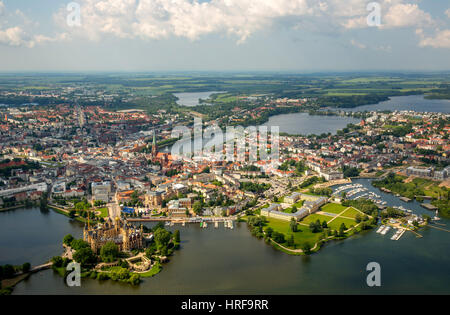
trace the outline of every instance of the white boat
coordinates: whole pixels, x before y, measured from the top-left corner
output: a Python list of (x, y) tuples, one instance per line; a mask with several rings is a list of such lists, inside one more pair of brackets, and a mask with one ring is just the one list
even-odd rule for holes
[(384, 227), (386, 228), (379, 234), (386, 235), (387, 233), (387, 232), (392, 228), (388, 226)]
[(383, 231), (385, 227), (386, 226), (382, 225), (377, 229), (376, 233), (381, 233), (382, 229)]

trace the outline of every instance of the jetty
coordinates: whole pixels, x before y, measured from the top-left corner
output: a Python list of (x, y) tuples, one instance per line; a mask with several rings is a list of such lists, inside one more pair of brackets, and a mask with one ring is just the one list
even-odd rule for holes
[(398, 229), (395, 234), (391, 237), (391, 240), (399, 240), (403, 235), (406, 231), (406, 229)]
[(435, 206), (431, 204), (425, 203), (421, 203), (421, 206), (426, 209), (432, 211), (436, 211), (438, 208)]

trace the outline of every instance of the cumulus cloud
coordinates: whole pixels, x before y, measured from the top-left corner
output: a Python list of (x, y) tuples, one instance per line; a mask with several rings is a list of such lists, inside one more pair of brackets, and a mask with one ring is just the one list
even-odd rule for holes
[[(80, 29), (68, 28), (66, 30), (76, 34), (87, 34), (92, 39), (97, 39), (104, 35), (111, 35), (122, 38), (137, 38), (160, 39), (171, 35), (188, 38), (194, 40), (205, 34), (224, 32), (228, 34), (237, 36), (240, 40), (244, 40), (254, 32), (270, 24), (278, 18), (290, 16), (299, 16), (311, 14), (314, 9), (309, 6), (307, 0), (261, 0), (257, 1), (247, 0), (216, 0), (201, 3), (197, 1), (183, 0), (81, 0), (81, 20), (82, 25)], [(64, 7), (56, 16), (57, 21), (64, 27), (67, 13)], [(319, 3), (318, 9), (323, 8)]]
[(29, 42), (25, 39), (26, 37), (26, 33), (19, 27), (18, 26), (14, 27), (8, 28), (4, 30), (0, 30), (0, 43), (12, 46), (21, 46), (23, 45), (31, 47), (30, 46)]
[(450, 29), (440, 30), (436, 30), (435, 35), (433, 36), (426, 36), (424, 33), (423, 29), (417, 29), (416, 33), (421, 39), (419, 43), (419, 46), (423, 47), (444, 48), (450, 48)]
[[(97, 41), (107, 37), (134, 39), (162, 39), (170, 37), (180, 37), (196, 40), (208, 34), (217, 34), (229, 36), (236, 39), (238, 43), (243, 42), (255, 33), (277, 24), (287, 25), (296, 30), (301, 30), (317, 33), (342, 32), (353, 29), (368, 28), (367, 21), (367, 6), (368, 0), (211, 0), (207, 2), (199, 2), (199, 0), (77, 0), (81, 7), (80, 18), (82, 26), (69, 26), (66, 19), (70, 13), (65, 5), (54, 14), (58, 35), (26, 35), (33, 34), (33, 28), (20, 27), (14, 30), (14, 26), (0, 27), (4, 40), (1, 42), (16, 46), (22, 44), (28, 46), (80, 37)], [(405, 27), (425, 27), (433, 25), (433, 20), (429, 14), (421, 10), (417, 4), (411, 4), (414, 0), (378, 0), (382, 10), (382, 29)], [(0, 0), (0, 13), (4, 7), (2, 0)]]
[[(68, 28), (65, 22), (67, 15), (67, 10), (63, 7), (55, 17), (61, 26), (66, 27), (66, 31), (74, 35), (88, 36), (90, 39), (97, 40), (107, 35), (123, 38), (161, 39), (170, 36), (184, 37), (193, 40), (197, 39), (206, 34), (219, 33), (237, 37), (238, 41), (244, 41), (254, 33), (283, 20), (288, 21), (295, 21), (294, 26), (298, 28), (304, 28), (312, 25), (308, 20), (313, 19), (318, 23), (323, 22), (330, 30), (343, 29), (367, 28), (367, 0), (264, 0), (213, 0), (201, 3), (195, 0), (79, 0), (81, 5), (81, 28)], [(384, 17), (386, 27), (421, 26), (432, 21), (431, 16), (418, 8), (417, 4), (404, 4), (402, 0), (379, 0), (382, 10), (386, 13)]]
[(384, 23), (384, 27), (400, 27), (423, 26), (428, 26), (434, 24), (432, 17), (427, 13), (420, 9), (417, 4), (398, 4), (389, 8), (383, 19), (385, 24)]

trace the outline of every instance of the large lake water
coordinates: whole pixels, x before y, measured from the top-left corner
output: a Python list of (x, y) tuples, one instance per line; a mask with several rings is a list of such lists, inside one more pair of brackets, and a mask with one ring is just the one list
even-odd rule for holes
[(425, 99), (423, 95), (410, 95), (408, 96), (398, 96), (392, 97), (387, 101), (381, 102), (376, 104), (360, 106), (353, 108), (345, 108), (344, 111), (379, 111), (410, 110), (420, 112), (435, 112), (450, 113), (450, 100), (431, 100)]
[(213, 94), (222, 93), (226, 93), (223, 91), (211, 91), (209, 92), (198, 92), (178, 93), (174, 93), (174, 94), (178, 99), (177, 104), (184, 106), (192, 107), (195, 106), (199, 105), (199, 99), (203, 99), (203, 100), (207, 99)]
[[(427, 293), (450, 294), (450, 253), (448, 249), (450, 244), (450, 233), (426, 227), (420, 233), (425, 237), (417, 238), (409, 231), (398, 241), (389, 240), (393, 231), (382, 237), (373, 230), (346, 240), (327, 244), (319, 252), (308, 257), (300, 256), (290, 256), (274, 249), (263, 241), (252, 237), (245, 224), (240, 223), (232, 230), (210, 226), (204, 230), (197, 225), (170, 227), (181, 231), (182, 247), (164, 267), (161, 273), (135, 287), (110, 281), (101, 282), (83, 278), (81, 287), (71, 288), (66, 286), (63, 279), (51, 270), (39, 272), (16, 286), (13, 294), (226, 294), (333, 294), (352, 294)], [(41, 213), (39, 209), (0, 213), (1, 263), (21, 263), (25, 260), (38, 264), (47, 258), (61, 254), (61, 239), (67, 232), (80, 237), (82, 226), (57, 213)], [(415, 203), (405, 203), (393, 195), (385, 194), (372, 187), (368, 179), (355, 180), (379, 194), (390, 204), (401, 205), (416, 212), (427, 212)], [(366, 265), (373, 261), (380, 263), (382, 287), (371, 288), (366, 285)], [(450, 230), (450, 220), (441, 220), (444, 225)]]
[(351, 123), (356, 124), (360, 122), (360, 119), (350, 117), (315, 115), (311, 115), (308, 113), (293, 113), (289, 114), (286, 114), (271, 116), (267, 122), (262, 125), (268, 126), (278, 126), (280, 131), (291, 134), (302, 135), (307, 135), (314, 134), (319, 135), (323, 133), (330, 133), (334, 134), (339, 130), (344, 128)]

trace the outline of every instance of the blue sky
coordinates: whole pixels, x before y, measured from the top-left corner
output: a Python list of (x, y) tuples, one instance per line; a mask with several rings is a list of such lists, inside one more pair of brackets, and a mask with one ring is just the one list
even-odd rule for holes
[(224, 71), (288, 71), (309, 72), (313, 71), (412, 70), (436, 71), (450, 69), (450, 1), (380, 0), (381, 26), (367, 26), (367, 4), (374, 1), (360, 0), (216, 0), (206, 1), (184, 0), (82, 0), (74, 1), (80, 5), (80, 26), (67, 25), (67, 4), (71, 1), (51, 0), (0, 0), (0, 71)]

